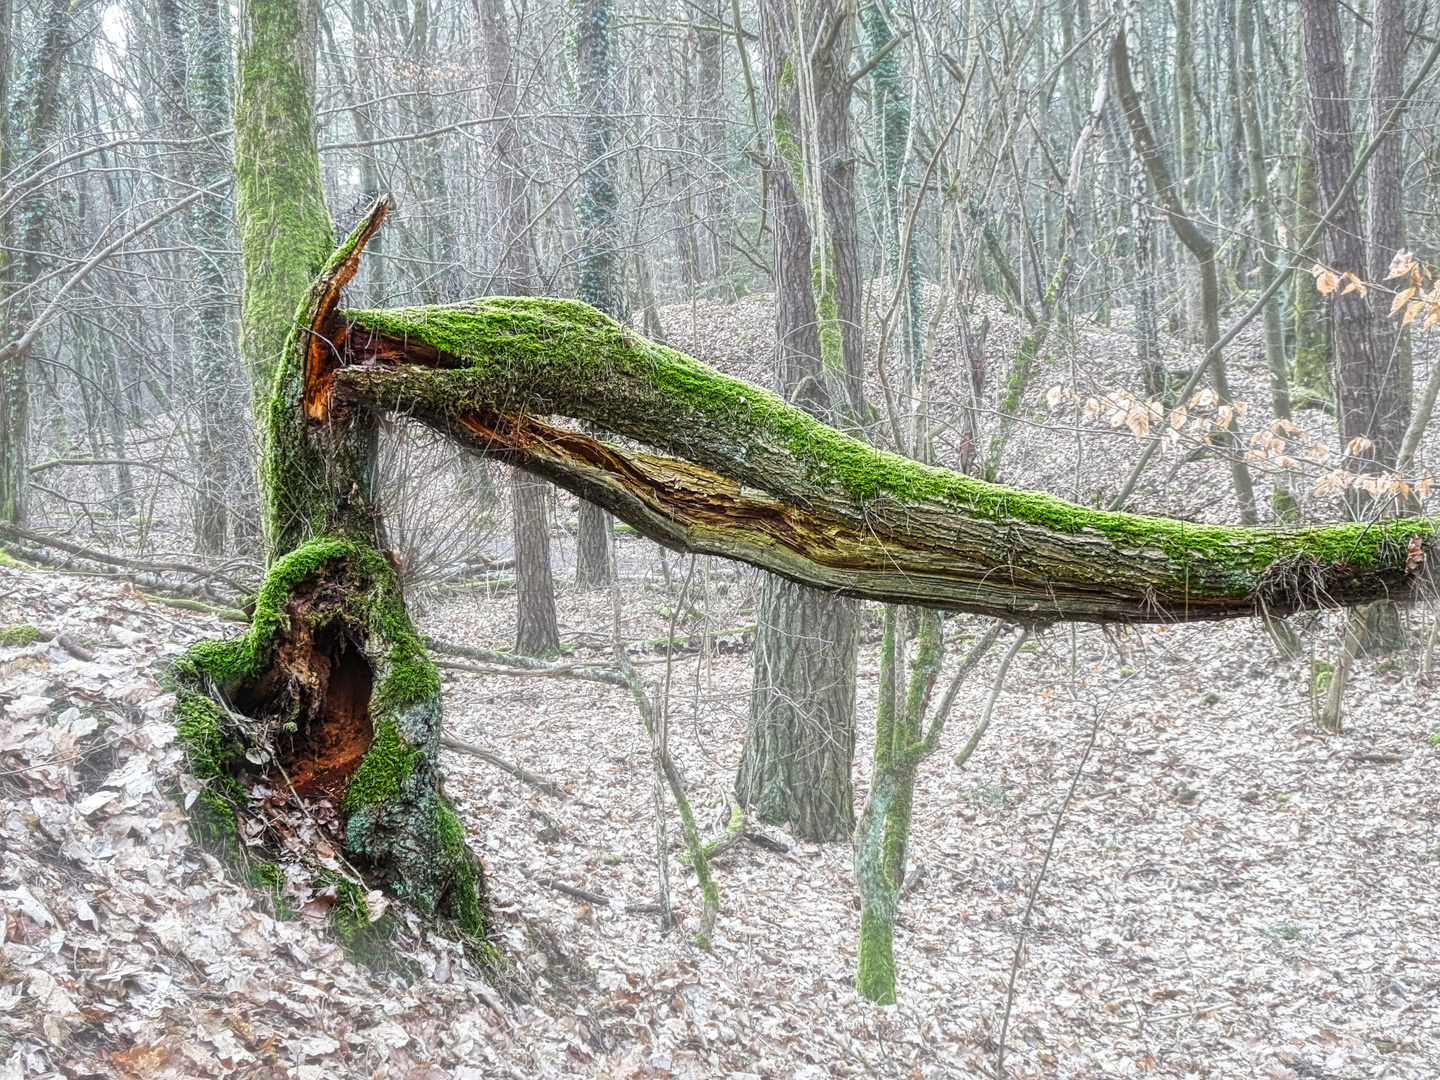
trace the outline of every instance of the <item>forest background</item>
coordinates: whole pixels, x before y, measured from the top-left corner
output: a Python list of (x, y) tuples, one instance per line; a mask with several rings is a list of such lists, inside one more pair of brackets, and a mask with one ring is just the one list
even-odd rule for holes
[[(178, 646), (245, 627), (277, 549), (263, 465), (280, 340), (254, 312), (298, 303), (252, 193), (304, 203), (310, 159), (273, 169), (288, 124), (314, 155), (326, 243), (390, 197), (344, 297), (351, 308), (386, 309), (496, 295), (577, 298), (619, 321), (623, 341), (673, 346), (883, 451), (1090, 506), (1227, 526), (1362, 523), (1354, 537), (1427, 513), (1437, 388), (1433, 140), (1440, 33), (1426, 9), (1405, 3), (1028, 4), (554, 4), (97, 4), (0, 0), (0, 531), (5, 542), (5, 703), (13, 796), (75, 806), (123, 787), (125, 766), (145, 763), (182, 790), (213, 780), (159, 738)], [(1072, 972), (1024, 990), (1036, 910), (1064, 900), (1044, 881), (1071, 796), (1162, 750), (1162, 777), (1136, 799), (1130, 873), (1173, 850), (1137, 823), (1211, 811), (1202, 833), (1218, 841), (1246, 811), (1303, 817), (1294, 780), (1263, 776), (1263, 761), (1330, 762), (1325, 797), (1353, 801), (1357, 861), (1389, 809), (1410, 807), (1384, 858), (1433, 896), (1435, 840), (1428, 690), (1438, 625), (1429, 607), (1379, 603), (1209, 629), (1041, 626), (862, 604), (710, 556), (668, 556), (592, 505), (391, 414), (376, 432), (375, 485), (389, 567), (447, 676), (447, 790), (473, 847), (491, 860), (490, 904), (516, 915), (505, 942), (515, 999), (477, 1007), (506, 1033), (443, 1038), (420, 1021), (436, 985), (488, 994), (464, 934), (385, 921), (385, 947), (410, 956), (401, 978), (345, 936), (346, 885), (368, 932), (397, 890), (349, 865), (326, 791), (276, 798), (254, 769), (235, 813), (243, 851), (283, 852), (233, 903), (269, 913), (253, 949), (275, 951), (284, 911), (308, 910), (355, 1003), (409, 993), (399, 1031), (317, 1043), (326, 1015), (261, 1003), (285, 1044), (205, 1029), (222, 1069), (368, 1067), (394, 1050), (406, 1067), (792, 1073), (843, 1062), (902, 1074), (1013, 1068), (1057, 1076), (1118, 1067), (1225, 1076), (1227, 1055), (1282, 1076), (1426, 1069), (1420, 1014), (1440, 984), (1432, 962), (1381, 976), (1292, 914), (1254, 914), (1268, 959), (1296, 975), (1295, 1000), (1319, 1008), (1310, 971), (1352, 984), (1363, 1008), (1284, 1039), (1257, 1036), (1251, 987), (1211, 994), (1245, 937), (1188, 987), (1147, 976), (1143, 1008)], [(183, 1068), (174, 1002), (102, 961), (87, 975), (75, 947), (65, 970), (20, 953), (7, 1060), (35, 1075), (83, 1059), (120, 1074)], [(21, 823), (5, 866), (18, 947), (110, 929), (74, 873), (26, 890), (46, 832)], [(785, 955), (848, 919), (792, 1011), (821, 1018), (848, 984), (847, 1017), (813, 1051), (748, 1019)], [(581, 841), (544, 801), (621, 729), (641, 741), (618, 756), (602, 812), (568, 783), (592, 819), (651, 805), (649, 825)], [(135, 811), (166, 784), (82, 813), (163, 823), (91, 832), (168, 859), (187, 888), (214, 870), (203, 832)], [(1252, 764), (1204, 789), (1195, 763), (1207, 740), (1165, 731), (1213, 716), (1234, 695), (1228, 717)], [(965, 829), (1030, 801), (1047, 809), (1004, 866), (982, 866)], [(953, 981), (904, 984), (932, 955), (900, 913), (930, 890), (941, 968), (970, 972), (962, 1006)], [(596, 916), (618, 889), (659, 910), (607, 957)], [(791, 881), (772, 866), (715, 890), (698, 843), (708, 830), (711, 856), (814, 862)], [(931, 755), (955, 701), (969, 740), (924, 764), (874, 748), (907, 724)], [(945, 899), (981, 883), (1007, 923), (962, 961), (969, 907)], [(757, 953), (743, 914), (778, 904), (807, 913)], [(1363, 930), (1400, 955), (1420, 953), (1403, 907)], [(296, 57), (297, 82), (267, 99), (262, 58), (281, 45)], [(196, 982), (246, 992), (217, 949), (190, 960)], [(1057, 740), (1039, 718), (1062, 686), (1084, 722)], [(554, 717), (516, 678), (587, 691)], [(1180, 1028), (1151, 1044), (1143, 1019), (1183, 992)], [(949, 648), (972, 687), (931, 702)], [(723, 939), (749, 959), (716, 964), (736, 1000), (700, 973)], [(950, 843), (975, 861), (942, 886), (934, 850)], [(905, 791), (903, 816), (873, 809), (878, 777)], [(1208, 889), (1249, 891), (1246, 854)], [(1132, 720), (1134, 682), (1174, 668)], [(910, 1019), (874, 1019), (860, 1002), (898, 998)], [(1112, 912), (1069, 926), (1084, 953)], [(1004, 760), (1047, 762), (1011, 792)], [(1355, 879), (1340, 886), (1350, 912), (1379, 901)], [(161, 933), (116, 908), (119, 934)], [(89, 829), (76, 819), (48, 839), (60, 847)], [(1297, 822), (1290, 867), (1310, 862)]]

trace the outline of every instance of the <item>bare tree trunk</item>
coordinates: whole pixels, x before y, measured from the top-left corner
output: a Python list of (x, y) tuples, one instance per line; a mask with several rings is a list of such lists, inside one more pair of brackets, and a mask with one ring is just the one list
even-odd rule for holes
[[(1403, 202), (1404, 139), (1398, 132), (1381, 144), (1367, 166), (1366, 229), (1368, 256), (1364, 277), (1374, 283), (1383, 282), (1392, 258), (1407, 242)], [(1373, 13), (1374, 23), (1370, 78), (1369, 127), (1372, 138), (1381, 128), (1403, 93), (1406, 41), (1404, 0), (1376, 0)], [(1395, 419), (1402, 434), (1410, 418), (1413, 394), (1408, 333), (1390, 314), (1391, 295), (1378, 288), (1369, 297), (1375, 337), (1375, 358), (1380, 367), (1386, 409), (1392, 401), (1397, 410)], [(1389, 466), (1396, 464), (1399, 441), (1382, 460)], [(1397, 425), (1387, 423), (1386, 431)]]
[[(1289, 316), (1294, 337), (1292, 367), (1295, 390), (1292, 404), (1333, 407), (1335, 395), (1329, 343), (1329, 322), (1322, 298), (1312, 284), (1297, 275), (1291, 282)], [(1320, 196), (1316, 171), (1314, 139), (1307, 124), (1297, 150), (1294, 202), (1298, 237), (1309, 236), (1321, 215)], [(1303, 253), (1305, 261), (1322, 258), (1324, 242), (1322, 237)]]
[[(768, 575), (764, 580), (756, 633), (756, 661), (749, 720), (737, 787), (742, 799), (759, 807), (762, 820), (776, 823), (788, 820), (796, 834), (813, 840), (833, 840), (849, 835), (854, 823), (851, 777), (855, 725), (854, 690), (858, 652), (857, 612), (854, 603)], [(777, 322), (777, 389), (784, 398), (814, 416), (828, 418), (832, 413), (821, 328), (825, 322), (833, 334), (838, 304), (821, 313), (813, 286), (818, 277), (833, 305), (839, 277), (833, 264), (817, 274), (812, 227), (802, 196), (807, 170), (797, 139), (819, 138), (795, 79), (783, 86), (780, 74), (787, 64), (809, 63), (802, 42), (829, 37), (827, 19), (846, 17), (833, 11), (817, 13), (813, 24), (796, 28), (788, 4), (769, 0), (763, 7), (766, 60), (770, 70), (771, 111), (776, 127), (768, 174), (773, 219)], [(833, 180), (834, 205), (843, 212), (844, 174)]]
[(558, 623), (555, 610), (548, 523), (548, 484), (519, 470), (515, 470), (512, 484), (515, 570), (518, 614), (515, 652), (528, 656), (539, 656), (556, 651), (559, 644)]
[[(1133, 85), (1124, 29), (1117, 34), (1112, 52), (1118, 97), (1130, 127), (1134, 141), (1176, 236), (1196, 260), (1200, 274), (1201, 309), (1204, 322), (1202, 343), (1208, 352), (1219, 340), (1219, 292), (1214, 244), (1196, 225), (1184, 201), (1180, 187), (1170, 174), (1146, 120), (1139, 97)], [(1242, 523), (1253, 526), (1257, 521), (1253, 486), (1238, 438), (1228, 426), (1220, 429), (1221, 444), (1225, 447)], [(1217, 355), (1211, 361), (1211, 374), (1216, 393), (1224, 405), (1232, 402), (1223, 358)]]
[(1155, 273), (1154, 242), (1143, 159), (1132, 147), (1128, 173), (1130, 192), (1130, 221), (1134, 270), (1133, 297), (1133, 334), (1140, 369), (1141, 381), (1147, 395), (1163, 398), (1166, 393), (1168, 377), (1163, 358), (1160, 353), (1155, 298)]
[[(1365, 437), (1373, 445), (1348, 459), (1346, 467), (1357, 472), (1384, 469), (1396, 462), (1409, 405), (1400, 401), (1399, 357), (1385, 352), (1372, 304), (1356, 290), (1344, 295), (1338, 290), (1329, 297), (1338, 419), (1343, 441)], [(1314, 142), (1317, 176), (1322, 205), (1336, 202), (1355, 163), (1344, 52), (1337, 0), (1300, 0), (1303, 20), (1308, 108)], [(1364, 274), (1371, 264), (1370, 251), (1364, 239), (1359, 202), (1352, 189), (1341, 202), (1324, 235), (1324, 258), (1335, 273)]]
[[(1259, 112), (1261, 85), (1255, 55), (1255, 28), (1254, 9), (1259, 0), (1237, 0), (1239, 50), (1240, 54), (1240, 102), (1248, 154), (1252, 202), (1260, 246), (1256, 285), (1263, 293), (1273, 281), (1279, 256), (1275, 209), (1270, 195), (1264, 138)], [(1263, 314), (1266, 360), (1270, 371), (1272, 408), (1275, 416), (1289, 419), (1291, 411), (1288, 370), (1285, 358), (1280, 308), (1278, 298), (1266, 305)]]
[[(1258, 0), (1237, 0), (1237, 32), (1239, 52), (1239, 105), (1243, 120), (1251, 188), (1250, 197), (1254, 211), (1259, 244), (1256, 285), (1262, 293), (1270, 288), (1277, 272), (1276, 263), (1280, 257), (1275, 209), (1270, 196), (1263, 135), (1259, 114), (1260, 81), (1255, 59), (1255, 10)], [(1290, 419), (1291, 411), (1288, 364), (1285, 355), (1279, 296), (1267, 302), (1262, 315), (1273, 413), (1276, 418)], [(1280, 520), (1295, 520), (1298, 508), (1285, 480), (1276, 478), (1273, 489), (1272, 508)]]
[[(0, 301), (4, 306), (0, 313), (0, 520), (23, 522), (27, 505), (27, 445), (29, 430), (29, 347), (21, 341), (37, 311), (34, 287), (46, 264), (44, 238), (49, 224), (48, 201), (41, 188), (19, 200), (0, 225), (0, 236), (10, 243), (10, 249), (0, 253)], [(64, 64), (72, 44), (70, 6), (65, 0), (51, 0), (43, 15), (38, 51), (22, 70), (20, 83), (11, 90), (18, 102), (6, 122), (3, 161), (10, 175), (44, 150), (52, 136), (58, 116)]]
[[(536, 275), (526, 196), (527, 179), (522, 162), (522, 147), (516, 119), (517, 93), (511, 55), (509, 22), (503, 0), (473, 0), (489, 107), (492, 115), (502, 118), (492, 132), (493, 176), (489, 193), (497, 221), (497, 243), (493, 281), (497, 290), (508, 295), (528, 295), (534, 291)], [(554, 650), (559, 643), (546, 508), (546, 486), (543, 482), (517, 472), (513, 480), (513, 533), (517, 578), (517, 651), (533, 656)]]
[[(1176, 159), (1178, 196), (1183, 205), (1192, 205), (1196, 184), (1196, 175), (1200, 168), (1200, 141), (1192, 0), (1175, 0), (1175, 88), (1179, 137), (1178, 154)], [(1203, 269), (1197, 266), (1197, 287), (1186, 290), (1186, 330), (1188, 338), (1197, 341), (1203, 339), (1205, 322)]]
[[(611, 0), (582, 0), (579, 6), (580, 27), (576, 39), (581, 104), (584, 109), (585, 170), (578, 212), (581, 235), (579, 297), (614, 318), (624, 318), (618, 285), (620, 257), (617, 240), (619, 162), (616, 152), (615, 56), (617, 32)], [(577, 512), (576, 584), (583, 587), (609, 585), (614, 578), (613, 525), (609, 514), (582, 499)], [(647, 317), (653, 306), (647, 300)]]
[(855, 739), (855, 680), (849, 666), (836, 660), (858, 655), (858, 621), (855, 601), (798, 585), (772, 575), (766, 578), (757, 619), (757, 634), (751, 716), (735, 789), (743, 803), (754, 806), (763, 822), (789, 822), (794, 835), (814, 840), (835, 840), (848, 836), (854, 825), (851, 773)]

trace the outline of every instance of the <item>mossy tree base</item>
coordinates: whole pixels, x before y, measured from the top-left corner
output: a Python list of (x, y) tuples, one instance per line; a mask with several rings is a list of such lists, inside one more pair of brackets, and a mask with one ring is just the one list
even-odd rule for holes
[[(266, 451), (261, 472), (270, 563), (248, 631), (237, 640), (198, 642), (176, 666), (178, 728), (191, 750), (192, 771), (209, 785), (198, 802), (201, 821), (212, 834), (234, 833), (235, 809), (248, 796), (243, 780), (265, 778), (267, 786), (305, 800), (327, 799), (337, 814), (332, 839), (367, 880), (427, 914), (451, 919), (470, 937), (481, 937), (485, 928), (483, 869), (466, 847), (463, 827), (440, 787), (437, 758), (442, 725), (440, 680), (406, 614), (398, 581), (382, 547), (383, 527), (374, 496), (376, 420), (359, 412), (324, 423), (306, 407), (313, 368), (328, 361), (307, 327), (329, 318), (344, 284), (353, 276), (364, 244), (383, 220), (389, 200), (381, 199), (327, 261), (292, 316), (264, 411)], [(348, 882), (335, 919), (355, 910), (357, 883)]]
[(191, 749), (193, 771), (210, 785), (202, 797), (201, 816), (212, 831), (234, 828), (232, 806), (245, 796), (244, 779), (265, 777), (267, 785), (311, 801), (327, 798), (339, 812), (337, 836), (347, 857), (375, 883), (426, 913), (453, 919), (471, 936), (484, 934), (482, 870), (465, 845), (463, 828), (438, 783), (436, 769), (441, 723), (440, 681), (404, 611), (397, 580), (379, 552), (342, 540), (317, 540), (302, 546), (270, 567), (248, 632), (235, 640), (198, 642), (176, 666), (179, 728)]

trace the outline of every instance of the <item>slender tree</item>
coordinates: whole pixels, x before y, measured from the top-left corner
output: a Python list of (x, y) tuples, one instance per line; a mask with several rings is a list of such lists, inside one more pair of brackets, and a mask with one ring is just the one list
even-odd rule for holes
[[(1208, 351), (1219, 341), (1220, 290), (1216, 266), (1216, 249), (1213, 241), (1200, 230), (1184, 200), (1181, 187), (1172, 176), (1146, 119), (1140, 99), (1133, 82), (1125, 31), (1121, 28), (1111, 50), (1118, 97), (1136, 147), (1176, 236), (1192, 255), (1199, 269), (1203, 332), (1202, 343)], [(1243, 524), (1255, 524), (1257, 519), (1252, 480), (1236, 436), (1228, 426), (1220, 429), (1220, 437), (1228, 450), (1230, 473)], [(1233, 401), (1223, 358), (1217, 355), (1210, 359), (1210, 374), (1217, 396), (1227, 405)]]
[[(0, 520), (23, 521), (26, 515), (28, 476), (27, 467), (30, 403), (30, 355), (33, 342), (25, 339), (38, 310), (36, 286), (47, 264), (45, 236), (51, 225), (50, 201), (43, 187), (34, 188), (12, 205), (0, 223), (0, 235), (7, 243), (0, 255), (0, 415)], [(18, 83), (10, 89), (14, 104), (9, 107), (4, 130), (5, 147), (0, 155), (9, 176), (41, 163), (60, 119), (64, 64), (76, 37), (68, 0), (53, 0), (43, 8), (38, 47), (22, 66)]]
[[(1321, 204), (1340, 203), (1324, 234), (1324, 260), (1338, 275), (1348, 272), (1363, 276), (1375, 257), (1365, 239), (1358, 197), (1344, 186), (1355, 162), (1349, 106), (1345, 48), (1337, 0), (1302, 0), (1307, 101)], [(1349, 445), (1355, 439), (1369, 440), (1370, 446), (1353, 454), (1348, 467), (1357, 472), (1385, 468), (1395, 462), (1408, 413), (1408, 395), (1402, 399), (1399, 349), (1387, 348), (1394, 335), (1359, 290), (1340, 295), (1339, 289), (1329, 304), (1336, 404), (1341, 436)], [(1382, 202), (1395, 206), (1390, 175), (1383, 167), (1376, 175), (1382, 182)], [(1390, 88), (1382, 77), (1379, 98), (1390, 101)]]
[[(615, 87), (615, 58), (618, 32), (610, 0), (577, 0), (579, 26), (576, 36), (578, 87), (583, 112), (584, 169), (578, 215), (581, 231), (579, 298), (617, 319), (624, 319), (619, 284), (618, 207), (617, 105)], [(607, 513), (582, 498), (577, 507), (576, 583), (582, 587), (608, 585), (613, 578), (613, 522)]]
[[(1366, 228), (1367, 258), (1364, 277), (1373, 282), (1384, 282), (1391, 260), (1406, 243), (1404, 204), (1405, 142), (1398, 134), (1384, 141), (1368, 164), (1366, 179)], [(1372, 137), (1379, 131), (1400, 99), (1403, 89), (1407, 37), (1404, 0), (1376, 0), (1373, 10), (1373, 31), (1370, 62), (1369, 129)], [(1382, 367), (1381, 390), (1384, 400), (1376, 408), (1395, 407), (1401, 432), (1410, 420), (1413, 390), (1407, 330), (1390, 316), (1391, 296), (1383, 289), (1376, 289), (1369, 296), (1376, 362)], [(1400, 447), (1397, 442), (1390, 454), (1380, 460), (1393, 467)]]
[[(234, 464), (241, 455), (233, 418), (245, 402), (232, 360), (234, 340), (230, 305), (226, 301), (229, 257), (225, 249), (231, 227), (223, 196), (218, 192), (199, 201), (192, 215), (196, 249), (194, 254), (196, 337), (192, 351), (192, 377), (199, 419), (197, 446), (199, 483), (196, 495), (195, 530), (196, 549), (214, 555), (226, 550), (232, 500), (249, 505), (248, 485), (237, 485)], [(228, 21), (217, 0), (199, 0), (189, 8), (187, 108), (198, 147), (188, 155), (194, 180), (205, 188), (218, 184), (229, 170), (229, 145), (221, 133), (231, 125), (231, 87)]]
[[(512, 295), (528, 295), (534, 291), (536, 274), (528, 212), (527, 183), (516, 113), (518, 99), (511, 49), (510, 27), (503, 0), (474, 0), (480, 58), (487, 82), (488, 107), (498, 119), (492, 134), (493, 170), (488, 192), (496, 217), (493, 281), (499, 291)], [(553, 652), (560, 645), (549, 537), (548, 485), (516, 469), (512, 475), (512, 541), (516, 563), (517, 651), (526, 656)]]

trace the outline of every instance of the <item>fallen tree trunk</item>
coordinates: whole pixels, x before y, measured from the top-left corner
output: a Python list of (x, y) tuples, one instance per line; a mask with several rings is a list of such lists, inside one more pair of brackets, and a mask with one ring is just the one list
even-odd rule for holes
[(167, 572), (187, 574), (195, 577), (219, 581), (229, 586), (238, 594), (243, 595), (249, 591), (245, 585), (229, 575), (198, 564), (157, 560), (135, 559), (97, 551), (51, 535), (31, 531), (8, 521), (0, 520), (0, 535), (66, 552), (96, 563), (158, 573)]
[[(1219, 619), (1411, 597), (1423, 573), (1436, 528), (1429, 518), (1290, 529), (1230, 528), (1084, 508), (1041, 493), (1004, 487), (874, 450), (820, 423), (769, 393), (638, 338), (585, 304), (554, 299), (490, 298), (455, 305), (337, 313), (313, 324), (304, 394), (307, 422), (319, 427), (362, 407), (408, 415), (483, 453), (529, 470), (609, 510), (650, 538), (674, 549), (741, 560), (805, 584), (868, 599), (972, 612), (1030, 623), (1070, 620), (1137, 623)], [(588, 422), (660, 450), (663, 455), (603, 441), (544, 419), (557, 414)]]

